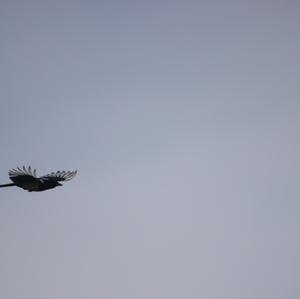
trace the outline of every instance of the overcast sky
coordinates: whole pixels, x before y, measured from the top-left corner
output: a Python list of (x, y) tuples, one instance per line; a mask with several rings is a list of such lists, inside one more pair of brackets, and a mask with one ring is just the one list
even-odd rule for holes
[(154, 299), (300, 299), (300, 189), (299, 185), (300, 71), (300, 5), (295, 1), (142, 1), (65, 1), (27, 1), (1, 0), (0, 5), (0, 112), (1, 156), (0, 183), (9, 183), (8, 169), (23, 165), (35, 167), (40, 175), (57, 170), (78, 170), (78, 175), (63, 187), (36, 193), (13, 187), (0, 189), (0, 297), (4, 299)]

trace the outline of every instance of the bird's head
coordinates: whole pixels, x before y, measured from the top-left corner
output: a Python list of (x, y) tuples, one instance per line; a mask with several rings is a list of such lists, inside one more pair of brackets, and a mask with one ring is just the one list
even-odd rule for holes
[(42, 183), (44, 183), (44, 187), (45, 186), (48, 188), (54, 188), (58, 186), (63, 186), (60, 182), (52, 179), (47, 179), (49, 180), (46, 180)]

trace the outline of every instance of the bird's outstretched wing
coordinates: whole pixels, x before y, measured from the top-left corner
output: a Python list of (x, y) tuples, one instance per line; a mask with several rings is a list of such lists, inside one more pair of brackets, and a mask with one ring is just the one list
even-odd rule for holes
[(59, 181), (66, 181), (70, 180), (77, 174), (77, 170), (75, 171), (61, 171), (53, 172), (44, 176), (40, 177), (39, 180), (44, 181), (50, 180)]
[(12, 181), (17, 184), (24, 183), (24, 182), (31, 183), (35, 183), (39, 181), (37, 177), (36, 176), (36, 169), (32, 170), (30, 166), (29, 166), (27, 170), (24, 165), (22, 169), (18, 167), (9, 171), (9, 176)]

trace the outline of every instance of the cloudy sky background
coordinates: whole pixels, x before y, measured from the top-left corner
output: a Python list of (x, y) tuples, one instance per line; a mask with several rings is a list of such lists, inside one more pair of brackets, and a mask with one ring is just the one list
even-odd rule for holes
[(299, 80), (300, 40), (300, 5), (295, 1), (20, 1), (1, 0), (0, 5), (0, 102), (1, 161), (0, 182), (9, 183), (7, 171), (17, 166), (30, 165), (37, 168), (40, 175), (56, 170), (79, 170), (77, 177), (60, 188), (41, 193), (29, 193), (17, 188), (0, 189), (0, 297), (7, 299), (58, 299), (62, 298), (151, 299), (200, 299), (298, 299), (300, 295), (300, 243), (299, 160), (300, 94)]

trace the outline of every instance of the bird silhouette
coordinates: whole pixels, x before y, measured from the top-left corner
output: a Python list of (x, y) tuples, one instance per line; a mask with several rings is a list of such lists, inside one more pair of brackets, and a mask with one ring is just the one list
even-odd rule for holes
[(39, 177), (37, 177), (36, 170), (35, 168), (33, 171), (29, 165), (28, 170), (24, 165), (22, 169), (18, 167), (9, 171), (9, 178), (14, 182), (12, 183), (0, 185), (0, 188), (4, 187), (15, 186), (22, 188), (30, 192), (34, 191), (36, 192), (43, 191), (54, 188), (58, 186), (62, 186), (61, 182), (70, 180), (76, 175), (77, 171), (61, 171), (53, 172), (49, 174)]

